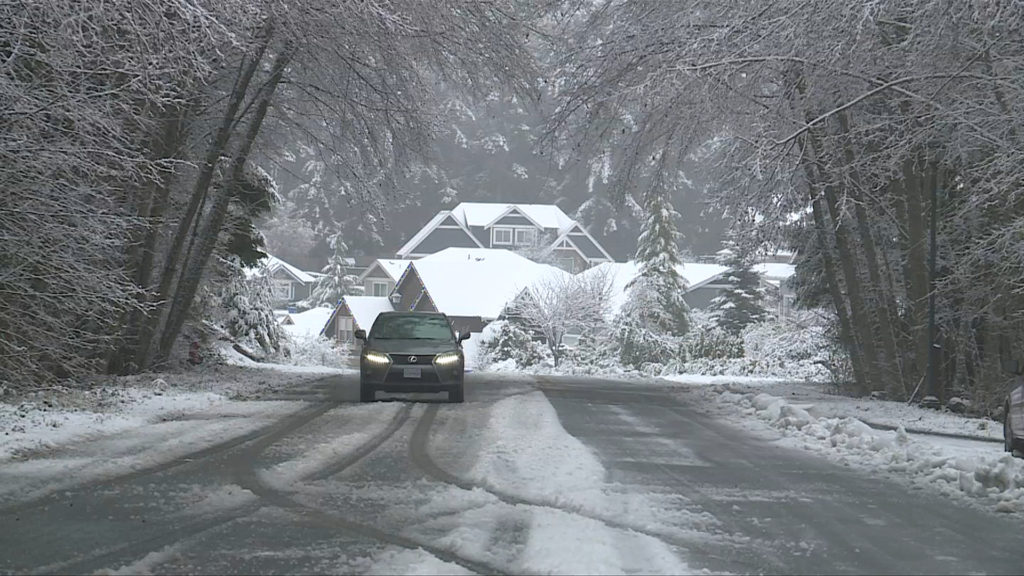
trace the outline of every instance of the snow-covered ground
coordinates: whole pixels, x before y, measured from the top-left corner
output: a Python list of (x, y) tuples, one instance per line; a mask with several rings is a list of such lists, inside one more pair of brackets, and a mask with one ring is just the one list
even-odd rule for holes
[(844, 465), (856, 467), (907, 482), (916, 489), (929, 489), (994, 508), (998, 512), (1024, 512), (1024, 460), (1003, 452), (1000, 423), (994, 421), (927, 409), (899, 402), (852, 398), (826, 394), (822, 385), (750, 379), (742, 383), (713, 383), (703, 380), (681, 377), (671, 379), (688, 386), (688, 392), (716, 402), (723, 412), (754, 433), (771, 429), (782, 435), (782, 441), (801, 449), (819, 453)]
[(152, 466), (257, 429), (300, 407), (300, 402), (280, 401), (249, 402), (245, 401), (343, 370), (256, 364), (235, 353), (230, 361), (246, 366), (209, 364), (187, 372), (151, 374), (99, 379), (86, 385), (53, 388), (17, 396), (8, 395), (0, 405), (0, 498), (33, 496), (41, 493), (38, 487), (46, 484), (45, 492), (75, 483), (97, 479), (118, 472)]
[[(608, 473), (594, 452), (565, 429), (546, 395), (527, 389), (496, 401), (474, 402), (440, 412), (426, 448), (432, 458), (471, 487), (413, 477), (316, 480), (316, 472), (355, 453), (406, 409), (399, 403), (333, 406), (317, 426), (276, 447), (278, 460), (257, 471), (263, 483), (321, 510), (319, 499), (341, 495), (354, 502), (385, 502), (388, 515), (378, 520), (419, 518), (401, 531), (429, 549), (401, 550), (386, 546), (369, 556), (346, 559), (346, 569), (367, 573), (465, 573), (464, 568), (431, 553), (428, 546), (514, 573), (690, 573), (688, 559), (658, 537), (698, 541), (716, 519), (690, 510), (670, 494), (632, 491), (608, 481)], [(156, 465), (266, 426), (303, 407), (300, 401), (251, 401), (275, 391), (343, 371), (254, 364), (235, 353), (227, 365), (205, 365), (189, 372), (106, 379), (90, 387), (47, 391), (0, 405), (0, 501), (28, 498), (130, 470)], [(753, 378), (680, 376), (669, 379), (630, 379), (621, 386), (672, 388), (750, 432), (876, 475), (906, 482), (914, 489), (937, 490), (1003, 513), (1024, 513), (1024, 461), (1002, 453), (997, 423), (890, 402), (828, 395), (822, 385)], [(200, 498), (202, 508), (242, 506), (257, 497), (239, 486), (226, 485)], [(489, 533), (522, 530), (523, 537), (514, 548), (494, 547)], [(159, 571), (167, 559), (157, 554), (128, 569)], [(389, 472), (399, 460), (384, 447), (379, 455)], [(420, 404), (410, 410), (415, 419), (423, 418), (428, 408)], [(954, 434), (975, 439), (939, 437), (914, 431)], [(398, 441), (393, 448), (402, 459), (409, 449)], [(899, 428), (894, 431), (874, 429), (867, 424)]]

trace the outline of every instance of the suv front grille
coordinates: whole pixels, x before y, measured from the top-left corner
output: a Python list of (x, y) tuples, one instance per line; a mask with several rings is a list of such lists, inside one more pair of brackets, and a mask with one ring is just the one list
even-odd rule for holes
[[(394, 364), (409, 365), (431, 366), (435, 355), (434, 354), (414, 355), (391, 354), (392, 361)], [(416, 357), (416, 363), (409, 362), (409, 357)]]

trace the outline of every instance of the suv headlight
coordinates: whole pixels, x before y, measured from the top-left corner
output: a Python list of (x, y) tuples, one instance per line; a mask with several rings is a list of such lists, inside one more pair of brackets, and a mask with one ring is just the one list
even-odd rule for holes
[(445, 367), (450, 367), (460, 362), (461, 358), (457, 352), (446, 352), (435, 356), (433, 363), (436, 365), (434, 366)]
[(364, 359), (371, 364), (383, 366), (391, 364), (391, 359), (389, 355), (373, 351), (366, 351), (363, 356)]

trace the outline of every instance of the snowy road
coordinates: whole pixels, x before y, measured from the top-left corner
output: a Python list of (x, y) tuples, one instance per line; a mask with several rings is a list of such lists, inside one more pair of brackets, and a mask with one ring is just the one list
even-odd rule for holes
[[(46, 459), (101, 459), (109, 454), (112, 438), (98, 439), (74, 450), (34, 456), (35, 466), (0, 470), (0, 482), (16, 485), (30, 473), (35, 493), (57, 486), (51, 494), (29, 500), (0, 496), (0, 572), (251, 573), (683, 573), (698, 571), (745, 573), (1019, 573), (1024, 567), (1024, 522), (1016, 515), (999, 515), (846, 468), (718, 421), (667, 391), (593, 379), (510, 377), (477, 373), (468, 377), (466, 405), (387, 402), (359, 406), (355, 379), (346, 375), (255, 400), (293, 403), (290, 413), (223, 434), (219, 442), (106, 478), (88, 478), (68, 488), (68, 479), (47, 472)], [(195, 430), (224, 424), (214, 413), (182, 417)], [(144, 448), (158, 453), (175, 439), (169, 436)]]

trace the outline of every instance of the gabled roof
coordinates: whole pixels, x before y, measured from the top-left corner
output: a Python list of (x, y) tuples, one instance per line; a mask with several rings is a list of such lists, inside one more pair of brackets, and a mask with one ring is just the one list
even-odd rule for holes
[(587, 261), (605, 261), (610, 262), (615, 261), (594, 238), (589, 233), (584, 227), (577, 222), (573, 222), (573, 224), (560, 235), (551, 246), (556, 247), (563, 241), (568, 241)]
[(545, 229), (556, 229), (561, 232), (571, 227), (575, 221), (557, 206), (552, 204), (485, 203), (471, 202), (463, 202), (452, 209), (451, 213), (463, 224), (473, 227), (488, 227), (507, 213), (514, 207), (529, 219)]
[(543, 278), (553, 275), (568, 275), (564, 271), (553, 266), (537, 263), (508, 250), (496, 249), (449, 248), (413, 262), (409, 267), (418, 275), (437, 310), (452, 316), (480, 317), (484, 319), (493, 319), (499, 316), (507, 304), (523, 290)]
[(390, 300), (386, 297), (350, 296), (343, 296), (342, 299), (352, 314), (357, 329), (369, 330), (379, 314), (383, 312), (393, 311), (393, 307)]
[(463, 231), (473, 243), (480, 247), (483, 247), (479, 240), (466, 228), (465, 222), (456, 217), (448, 220), (448, 216), (454, 213), (450, 211), (443, 210), (438, 213), (398, 250), (396, 254), (403, 257), (407, 257), (412, 254), (417, 254), (416, 249), (427, 237), (444, 223), (444, 226), (448, 226), (448, 222), (454, 220), (454, 226)]
[(357, 278), (361, 283), (374, 269), (378, 267), (382, 270), (393, 280), (397, 282), (407, 267), (410, 260), (400, 259), (377, 259)]
[[(312, 283), (316, 281), (316, 277), (286, 262), (268, 254), (266, 258), (260, 260), (261, 266), (265, 264), (270, 274), (273, 274), (279, 270), (283, 270), (290, 276), (297, 281), (306, 284)], [(250, 277), (258, 272), (258, 268), (246, 269), (246, 275)]]
[[(612, 314), (617, 314), (626, 300), (626, 286), (639, 274), (639, 266), (633, 261), (623, 263), (609, 262), (599, 265), (580, 273), (584, 275), (607, 273), (612, 284), (612, 293), (611, 302)], [(708, 284), (719, 278), (728, 271), (727, 267), (716, 264), (692, 263), (683, 263), (676, 268), (687, 283), (687, 293)]]

